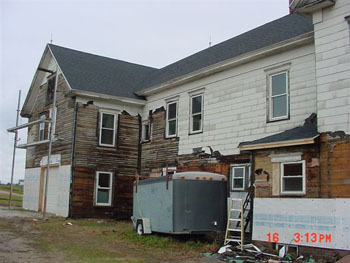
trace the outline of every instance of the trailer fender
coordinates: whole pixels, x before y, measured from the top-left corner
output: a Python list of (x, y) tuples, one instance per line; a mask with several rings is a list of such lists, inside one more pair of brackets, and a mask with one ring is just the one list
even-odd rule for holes
[(136, 220), (136, 231), (138, 235), (150, 234), (152, 233), (151, 228), (150, 219), (148, 218), (140, 218)]

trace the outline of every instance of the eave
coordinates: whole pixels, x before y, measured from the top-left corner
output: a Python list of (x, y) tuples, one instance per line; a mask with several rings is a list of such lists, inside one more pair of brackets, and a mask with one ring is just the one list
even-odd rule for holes
[(135, 94), (142, 96), (148, 96), (167, 89), (186, 83), (220, 72), (225, 70), (231, 68), (247, 63), (254, 60), (262, 58), (275, 53), (294, 48), (298, 46), (304, 45), (313, 41), (313, 31), (305, 34), (271, 45), (267, 47), (250, 52), (244, 54), (212, 65), (190, 73), (170, 80), (160, 84), (140, 91)]
[(305, 14), (310, 13), (312, 13), (316, 11), (327, 7), (332, 6), (335, 4), (335, 0), (316, 0), (308, 4), (306, 4), (303, 6), (297, 7), (299, 0), (295, 0), (291, 2), (290, 7), (292, 9), (297, 13)]
[(277, 148), (284, 147), (302, 145), (313, 144), (315, 143), (315, 139), (320, 135), (318, 135), (312, 138), (308, 138), (293, 140), (281, 141), (277, 142), (263, 143), (257, 144), (245, 145), (239, 146), (240, 150), (243, 151), (247, 151), (263, 149)]
[(136, 105), (141, 106), (147, 105), (146, 104), (146, 100), (143, 100), (128, 98), (118, 96), (108, 95), (100, 93), (93, 92), (87, 91), (77, 90), (71, 89), (67, 94), (67, 96), (79, 96), (94, 99), (99, 99), (108, 101), (119, 102)]

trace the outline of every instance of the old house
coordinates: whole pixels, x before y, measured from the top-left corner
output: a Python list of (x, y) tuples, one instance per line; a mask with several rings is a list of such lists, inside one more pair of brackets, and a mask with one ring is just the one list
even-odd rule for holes
[[(230, 196), (244, 198), (250, 190), (254, 196), (252, 237), (255, 241), (298, 245), (306, 249), (328, 248), (331, 254), (334, 249), (349, 250), (350, 210), (350, 5), (348, 0), (295, 1), (291, 2), (293, 13), (211, 47), (160, 69), (152, 68), (89, 54), (53, 45), (47, 45), (21, 113), (31, 121), (52, 114), (52, 88), (57, 77), (57, 113), (53, 151), (52, 174), (49, 181), (48, 211), (65, 216), (101, 216), (126, 217), (130, 215), (132, 183), (135, 173), (145, 176), (163, 176), (166, 168), (217, 172), (229, 176)], [(27, 147), (27, 154), (23, 208), (41, 211), (42, 207), (44, 176), (47, 159), (47, 145)], [(28, 130), (28, 142), (47, 139), (48, 125), (40, 124)], [(310, 236), (316, 233), (316, 239)]]

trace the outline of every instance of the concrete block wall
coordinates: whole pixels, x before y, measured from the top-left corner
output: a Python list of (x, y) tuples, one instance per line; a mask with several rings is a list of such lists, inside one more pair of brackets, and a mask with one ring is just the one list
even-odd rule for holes
[(319, 132), (326, 132), (343, 131), (350, 134), (350, 26), (346, 20), (345, 17), (350, 15), (350, 0), (336, 0), (335, 5), (316, 12), (313, 15), (315, 43), (317, 87), (317, 104), (318, 126)]
[[(300, 47), (264, 58), (209, 76), (200, 79), (147, 97), (148, 102), (144, 109), (142, 118), (147, 119), (149, 110), (153, 110), (166, 105), (166, 99), (178, 96), (178, 122), (179, 154), (187, 154), (192, 153), (193, 148), (211, 146), (213, 150), (225, 155), (239, 154), (238, 143), (245, 141), (249, 141), (270, 135), (302, 125), (304, 121), (311, 113), (316, 112), (316, 91), (314, 47), (311, 43)], [(265, 70), (287, 64), (290, 63), (290, 119), (276, 122), (267, 122), (267, 79)], [(190, 92), (198, 89), (203, 89), (204, 101), (203, 132), (199, 134), (189, 135), (189, 122)]]

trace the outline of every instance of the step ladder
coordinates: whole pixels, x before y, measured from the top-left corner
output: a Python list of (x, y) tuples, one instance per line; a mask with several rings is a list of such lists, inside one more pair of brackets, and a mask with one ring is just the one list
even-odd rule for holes
[(243, 248), (245, 237), (245, 233), (249, 224), (251, 216), (251, 196), (249, 192), (246, 197), (245, 200), (241, 199), (237, 199), (231, 198), (229, 201), (229, 207), (227, 225), (225, 236), (224, 246), (231, 242), (237, 242), (241, 247), (242, 250)]

